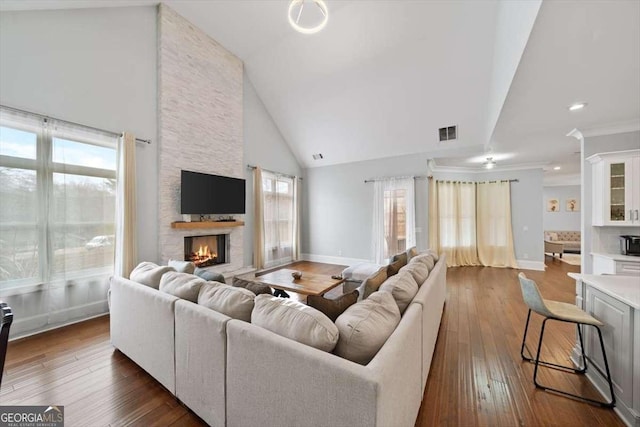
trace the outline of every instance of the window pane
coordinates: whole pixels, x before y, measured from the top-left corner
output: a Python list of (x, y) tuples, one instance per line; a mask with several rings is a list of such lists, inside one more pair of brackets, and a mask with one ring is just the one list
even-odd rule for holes
[(115, 148), (108, 148), (85, 143), (58, 138), (53, 138), (53, 162), (73, 165), (112, 170), (116, 170), (116, 152)]
[(36, 153), (37, 135), (34, 133), (20, 130), (8, 127), (0, 126), (0, 155), (30, 159), (36, 159)]
[(52, 241), (53, 257), (53, 272), (57, 273), (112, 266), (114, 258), (115, 206), (116, 181), (111, 179), (55, 173), (53, 177), (53, 190), (50, 208), (51, 227), (50, 234)]
[(29, 170), (0, 167), (0, 282), (17, 279), (40, 278), (37, 218), (38, 206), (36, 185), (37, 181), (36, 171)]

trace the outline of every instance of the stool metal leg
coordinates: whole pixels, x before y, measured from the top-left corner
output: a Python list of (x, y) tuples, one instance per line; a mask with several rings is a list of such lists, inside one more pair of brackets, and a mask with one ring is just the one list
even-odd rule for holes
[[(604, 345), (601, 332), (597, 326), (593, 325), (598, 331), (607, 377), (611, 395), (611, 401), (609, 402), (595, 400), (543, 385), (537, 382), (537, 376), (539, 365), (543, 365), (560, 366), (541, 362), (540, 359), (540, 355), (543, 339), (544, 332), (547, 320), (552, 320), (567, 321), (559, 319), (545, 318), (542, 324), (536, 357), (534, 361), (535, 366), (534, 371), (533, 380), (536, 387), (553, 392), (605, 407), (611, 407), (615, 406), (615, 397), (613, 391), (613, 387)], [(582, 355), (585, 362), (585, 368), (582, 370), (573, 370), (577, 373), (584, 373), (586, 370), (586, 358), (584, 355), (584, 347), (582, 341), (582, 334), (579, 332), (582, 348)], [(577, 323), (578, 326), (582, 325)]]
[[(535, 359), (525, 356), (524, 352), (525, 348), (530, 355), (531, 353), (525, 343), (528, 330), (529, 323), (531, 315), (531, 310), (529, 310), (525, 327), (525, 329), (521, 347), (521, 355), (522, 359), (532, 363), (536, 363), (536, 359), (538, 364), (549, 367), (557, 368), (569, 371), (574, 373), (581, 374), (586, 371), (586, 358), (584, 354), (584, 347), (582, 344), (582, 337), (580, 329), (579, 334), (582, 348), (582, 352), (583, 368), (577, 370), (575, 367), (556, 364), (549, 362), (539, 360), (539, 356)], [(544, 329), (544, 321), (543, 323), (543, 331)]]

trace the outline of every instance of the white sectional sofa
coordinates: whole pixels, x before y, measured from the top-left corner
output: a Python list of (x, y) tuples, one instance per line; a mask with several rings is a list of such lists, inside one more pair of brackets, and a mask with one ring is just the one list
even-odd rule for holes
[(371, 361), (362, 365), (275, 334), (256, 325), (228, 317), (215, 311), (121, 277), (113, 277), (111, 285), (111, 337), (113, 345), (144, 369), (207, 423), (214, 426), (413, 426), (421, 403), (437, 337), (446, 294), (446, 259), (442, 256), (419, 289), (394, 331)]

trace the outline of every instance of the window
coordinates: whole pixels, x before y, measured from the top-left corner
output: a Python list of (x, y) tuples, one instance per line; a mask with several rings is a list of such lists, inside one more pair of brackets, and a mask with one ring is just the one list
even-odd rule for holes
[(286, 177), (263, 171), (262, 176), (264, 207), (264, 258), (265, 268), (283, 264), (292, 261), (295, 231), (294, 226), (295, 209), (294, 202), (294, 178)]
[(20, 322), (30, 325), (26, 330), (34, 330), (52, 323), (65, 321), (72, 317), (90, 314), (106, 297), (107, 278), (114, 272), (114, 253), (117, 137), (68, 125), (25, 113), (18, 113), (2, 108), (0, 118), (0, 295), (19, 316), (12, 330), (20, 328)]

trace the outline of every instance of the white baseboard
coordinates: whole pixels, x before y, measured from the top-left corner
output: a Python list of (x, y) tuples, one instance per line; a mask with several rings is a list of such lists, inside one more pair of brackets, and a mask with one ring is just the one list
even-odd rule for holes
[(545, 271), (545, 266), (544, 261), (540, 261), (520, 260), (516, 260), (516, 261), (518, 265), (518, 269), (530, 270)]
[(374, 262), (366, 259), (361, 259), (341, 257), (328, 256), (324, 255), (308, 254), (303, 254), (301, 254), (301, 260), (307, 261), (323, 263), (339, 265), (343, 265), (350, 266), (358, 263), (369, 262)]

